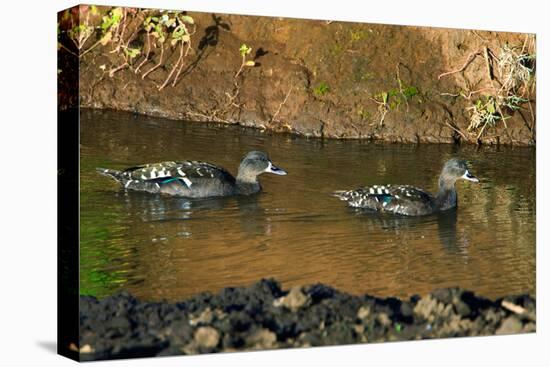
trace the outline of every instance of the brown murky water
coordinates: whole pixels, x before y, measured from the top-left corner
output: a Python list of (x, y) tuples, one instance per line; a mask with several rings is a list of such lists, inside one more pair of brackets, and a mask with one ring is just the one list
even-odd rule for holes
[[(351, 293), (401, 297), (426, 293), (438, 287), (458, 286), (467, 288), (489, 297), (535, 291), (535, 150), (531, 148), (493, 148), (459, 147), (448, 145), (392, 145), (353, 141), (306, 139), (288, 135), (279, 135), (238, 127), (164, 120), (125, 113), (83, 110), (81, 117), (81, 293), (103, 297), (123, 288), (145, 300), (177, 300), (204, 291), (215, 291), (228, 286), (245, 286), (262, 278), (273, 277), (281, 281), (284, 287), (321, 282)], [(277, 165), (288, 171), (288, 176), (263, 175), (260, 180), (265, 191), (255, 196), (191, 201), (187, 199), (123, 191), (112, 181), (95, 173), (94, 167), (121, 168), (141, 163), (186, 159), (203, 160), (223, 166), (235, 174), (243, 153), (255, 149), (266, 151)], [(434, 190), (442, 163), (455, 155), (471, 161), (471, 171), (483, 180), (481, 184), (458, 182), (459, 208), (443, 215), (411, 218), (362, 213), (348, 207), (328, 194), (333, 190), (359, 187), (363, 184), (406, 183)]]

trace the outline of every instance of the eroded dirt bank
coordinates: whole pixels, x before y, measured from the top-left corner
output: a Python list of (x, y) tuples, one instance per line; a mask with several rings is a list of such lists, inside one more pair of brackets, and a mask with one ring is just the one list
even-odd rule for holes
[[(471, 143), (535, 145), (535, 97), (533, 85), (527, 102), (521, 102), (521, 109), (502, 111), (506, 119), (484, 129), (467, 130), (472, 118), (472, 107), (491, 90), (498, 90), (504, 81), (499, 80), (497, 64), (502, 58), (500, 53), (506, 45), (523, 51), (534, 45), (534, 38), (523, 34), (320, 21), (199, 13), (188, 13), (193, 17), (196, 30), (191, 36), (191, 45), (176, 84), (158, 90), (170, 73), (182, 50), (177, 47), (166, 46), (161, 65), (143, 77), (160, 59), (159, 48), (152, 48), (148, 60), (143, 63), (147, 48), (147, 35), (141, 28), (146, 15), (138, 12), (132, 19), (129, 15), (122, 41), (141, 53), (130, 60), (130, 64), (117, 70), (124, 62), (124, 52), (111, 52), (114, 46), (110, 43), (92, 48), (80, 57), (80, 106), (95, 108), (109, 108), (175, 119), (218, 121), (319, 137), (378, 139), (393, 142), (449, 142), (466, 141)], [(254, 67), (247, 67), (235, 78), (242, 61), (239, 49), (244, 43), (253, 49), (246, 59), (255, 63)], [(75, 57), (61, 48), (59, 57)], [(61, 61), (60, 79), (69, 72), (63, 70)], [(462, 71), (440, 76), (446, 72), (463, 69)], [(90, 43), (101, 37), (93, 34)]]
[(437, 290), (423, 297), (414, 296), (407, 300), (348, 295), (321, 284), (282, 290), (275, 280), (262, 280), (247, 288), (226, 288), (215, 295), (207, 293), (198, 295), (179, 303), (149, 302), (141, 301), (124, 292), (99, 300), (93, 297), (80, 296), (80, 353), (83, 360), (189, 354), (329, 345), (450, 337), (506, 334), (532, 332), (536, 331), (535, 299), (528, 295), (504, 297), (493, 301), (475, 295), (471, 292), (456, 288)]

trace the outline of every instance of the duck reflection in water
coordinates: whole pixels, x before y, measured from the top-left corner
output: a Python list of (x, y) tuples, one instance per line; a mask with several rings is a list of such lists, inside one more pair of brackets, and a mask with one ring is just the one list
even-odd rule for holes
[[(260, 194), (245, 196), (222, 197), (202, 199), (192, 199), (181, 197), (145, 194), (141, 192), (120, 191), (116, 196), (122, 200), (126, 208), (127, 215), (133, 217), (143, 223), (160, 222), (180, 222), (178, 234), (184, 233), (186, 237), (192, 237), (195, 228), (199, 229), (196, 233), (205, 233), (205, 226), (211, 226), (222, 220), (227, 225), (237, 221), (240, 229), (249, 235), (271, 235), (271, 227), (265, 209), (259, 204)], [(216, 231), (220, 228), (211, 228)]]
[(455, 208), (429, 216), (412, 217), (406, 216), (397, 216), (389, 214), (382, 214), (366, 209), (356, 208), (352, 209), (355, 213), (357, 218), (367, 231), (376, 231), (380, 228), (386, 231), (393, 232), (397, 235), (405, 233), (415, 233), (422, 238), (432, 243), (437, 242), (437, 239), (432, 237), (424, 237), (423, 233), (428, 233), (433, 234), (434, 230), (425, 230), (426, 227), (436, 225), (440, 245), (446, 252), (452, 255), (461, 255), (466, 261), (468, 256), (468, 245), (469, 241), (466, 233), (459, 233), (457, 230), (458, 209)]

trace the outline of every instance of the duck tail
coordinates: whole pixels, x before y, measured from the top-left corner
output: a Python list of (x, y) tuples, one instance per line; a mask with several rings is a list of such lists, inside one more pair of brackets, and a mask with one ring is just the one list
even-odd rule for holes
[(118, 182), (121, 182), (122, 180), (122, 171), (115, 170), (111, 169), (100, 168), (96, 168), (96, 171), (99, 173), (103, 175), (111, 178)]
[(346, 190), (337, 190), (332, 192), (331, 195), (340, 199), (341, 200), (346, 200), (348, 191)]

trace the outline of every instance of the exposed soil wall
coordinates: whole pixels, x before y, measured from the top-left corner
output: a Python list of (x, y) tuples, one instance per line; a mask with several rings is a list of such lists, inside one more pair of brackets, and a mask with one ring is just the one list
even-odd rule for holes
[[(151, 53), (151, 60), (137, 74), (134, 67), (141, 61), (138, 56), (133, 65), (109, 76), (109, 71), (123, 63), (121, 56), (100, 45), (80, 58), (80, 105), (84, 107), (109, 108), (176, 119), (218, 121), (280, 131), (290, 131), (307, 136), (319, 137), (379, 139), (392, 142), (450, 142), (465, 141), (473, 143), (533, 145), (535, 141), (535, 90), (519, 111), (505, 111), (509, 118), (485, 129), (478, 140), (479, 130), (469, 132), (470, 115), (468, 109), (483, 92), (470, 93), (501, 83), (492, 73), (496, 65), (484, 56), (484, 49), (496, 54), (506, 44), (521, 48), (527, 39), (524, 34), (320, 21), (198, 13), (189, 13), (194, 19), (196, 31), (191, 37), (192, 46), (177, 84), (159, 91), (158, 87), (166, 79), (179, 55), (179, 49), (167, 47), (162, 65), (142, 80), (142, 74), (159, 60), (158, 48)], [(249, 58), (257, 64), (247, 68), (235, 79), (242, 61), (238, 48), (244, 43), (253, 48)], [(144, 32), (137, 32), (130, 44), (144, 49), (146, 40)], [(444, 72), (460, 69), (470, 59), (464, 70), (437, 78)], [(141, 25), (142, 19), (136, 19), (128, 28), (127, 34), (131, 34), (131, 28)]]
[(369, 296), (352, 296), (320, 284), (283, 291), (276, 281), (263, 280), (247, 288), (225, 288), (216, 295), (202, 294), (178, 303), (150, 302), (141, 301), (124, 292), (98, 301), (95, 297), (80, 296), (80, 348), (75, 342), (72, 347), (85, 360), (189, 354), (360, 343), (452, 337), (536, 332), (535, 299), (527, 295), (501, 298), (493, 301), (475, 295), (471, 292), (456, 288), (437, 290), (423, 297), (416, 296), (407, 301), (389, 297), (385, 299)]

